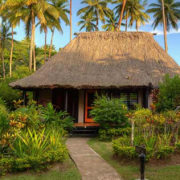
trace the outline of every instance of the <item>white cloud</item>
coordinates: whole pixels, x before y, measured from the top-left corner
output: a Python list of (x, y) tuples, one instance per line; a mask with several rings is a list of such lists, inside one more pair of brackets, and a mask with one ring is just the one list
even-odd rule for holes
[[(158, 35), (163, 35), (164, 33), (164, 31), (162, 30), (154, 30), (149, 32), (154, 33), (156, 33)], [(177, 30), (177, 31), (173, 29), (168, 32), (166, 33), (169, 34), (176, 34), (180, 33), (180, 29)]]

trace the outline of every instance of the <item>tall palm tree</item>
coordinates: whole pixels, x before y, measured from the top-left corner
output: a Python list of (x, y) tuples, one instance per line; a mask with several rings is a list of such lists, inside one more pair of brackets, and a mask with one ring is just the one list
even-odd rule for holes
[[(4, 80), (6, 76), (5, 62), (4, 57), (4, 50), (6, 47), (7, 41), (11, 40), (12, 35), (11, 30), (11, 24), (9, 22), (8, 23), (6, 19), (2, 18), (1, 26), (0, 30), (1, 38), (1, 58), (2, 62), (3, 76)], [(15, 32), (12, 33), (15, 34)]]
[[(51, 41), (49, 51), (49, 58), (51, 57), (51, 53), (53, 45), (53, 41), (54, 33), (55, 29), (62, 33), (63, 33), (62, 26), (61, 28), (61, 24), (62, 20), (66, 25), (69, 25), (69, 22), (68, 15), (70, 12), (67, 7), (68, 7), (68, 0), (50, 0), (51, 4), (56, 8), (59, 13), (59, 17), (56, 21), (56, 19), (52, 19), (48, 21), (48, 27), (51, 31)], [(72, 30), (72, 27), (71, 28)]]
[(128, 12), (128, 15), (130, 19), (129, 26), (132, 27), (135, 21), (136, 26), (136, 30), (138, 31), (141, 24), (144, 25), (145, 25), (146, 21), (147, 23), (150, 18), (149, 16), (145, 11), (144, 13), (145, 9), (146, 4), (147, 6), (146, 0), (145, 1), (139, 0), (130, 0), (127, 2), (127, 6), (126, 15)]
[(72, 0), (70, 0), (70, 42), (72, 39)]
[(119, 14), (118, 28), (120, 32), (121, 30), (121, 26), (124, 14), (124, 11), (126, 6), (127, 0), (117, 0), (113, 1), (114, 4), (118, 4), (115, 8)]
[(109, 0), (84, 0), (80, 3), (83, 4), (87, 5), (86, 6), (78, 11), (77, 14), (78, 15), (82, 15), (82, 13), (84, 17), (90, 15), (88, 14), (93, 14), (94, 17), (95, 15), (96, 21), (96, 30), (98, 30), (99, 22), (100, 19), (104, 24), (105, 20), (105, 17), (107, 17), (111, 16), (112, 11), (107, 7)]
[(177, 23), (179, 19), (180, 21), (180, 2), (178, 2), (174, 0), (159, 0), (157, 1), (159, 2), (150, 4), (150, 6), (151, 8), (147, 10), (148, 13), (152, 13), (154, 18), (154, 20), (153, 25), (155, 30), (156, 28), (159, 24), (163, 24), (164, 30), (164, 37), (165, 49), (166, 53), (168, 51), (167, 38), (167, 30), (168, 32), (171, 28), (178, 30), (178, 25)]
[(32, 71), (33, 57), (34, 59), (34, 70), (36, 70), (35, 50), (35, 22), (36, 18), (39, 20), (40, 24), (46, 24), (45, 12), (50, 14), (50, 15), (56, 19), (58, 19), (59, 15), (59, 14), (57, 11), (48, 1), (44, 0), (7, 0), (6, 2), (6, 6), (9, 8), (15, 8), (21, 10), (23, 13), (24, 18), (23, 19), (26, 24), (26, 29), (29, 30), (31, 29), (31, 39), (30, 52), (29, 67), (30, 71)]
[(102, 26), (102, 30), (103, 29), (106, 31), (117, 31), (118, 23), (118, 17), (114, 15), (114, 12), (111, 17), (107, 18), (106, 23)]
[(4, 15), (8, 20), (11, 25), (11, 50), (10, 54), (9, 69), (9, 74), (11, 78), (12, 76), (12, 64), (13, 56), (14, 40), (14, 28), (18, 25), (19, 25), (22, 18), (22, 17), (16, 9), (5, 9), (3, 13)]
[(96, 26), (95, 21), (96, 23), (96, 18), (91, 14), (86, 15), (88, 16), (81, 16), (79, 23), (78, 21), (78, 26), (82, 26), (80, 27), (80, 31), (83, 29), (85, 29), (86, 32), (91, 32), (96, 30)]

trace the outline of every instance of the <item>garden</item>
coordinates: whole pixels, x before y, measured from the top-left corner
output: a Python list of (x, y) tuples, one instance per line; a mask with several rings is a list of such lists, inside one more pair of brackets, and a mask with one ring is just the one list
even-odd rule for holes
[[(17, 97), (21, 98), (21, 94), (19, 91), (11, 90), (3, 81), (1, 84), (2, 87), (2, 83), (7, 89), (7, 92), (1, 95), (0, 102), (0, 176), (13, 173), (33, 171), (39, 173), (37, 172), (42, 172), (52, 168), (55, 164), (59, 163), (61, 167), (60, 169), (64, 169), (64, 172), (59, 173), (59, 172), (52, 170), (47, 174), (41, 177), (41, 178), (50, 176), (54, 174), (56, 178), (61, 176), (65, 179), (72, 179), (76, 177), (80, 179), (79, 173), (72, 162), (69, 158), (67, 149), (65, 143), (69, 132), (73, 126), (73, 120), (67, 113), (62, 111), (56, 112), (51, 103), (50, 103), (45, 107), (38, 105), (32, 100), (30, 100), (27, 106), (23, 106), (21, 100), (7, 101), (8, 98), (15, 98), (6, 96), (4, 95), (12, 92), (12, 95), (17, 93)], [(33, 176), (26, 174), (26, 179), (33, 179)], [(14, 177), (12, 178), (19, 179)]]
[(93, 139), (89, 141), (89, 145), (97, 152), (117, 170), (124, 179), (130, 180), (138, 177), (139, 169), (139, 155), (136, 151), (136, 146), (142, 146), (146, 148), (147, 177), (154, 180), (163, 178), (168, 180), (171, 179), (177, 179), (180, 175), (178, 172), (180, 169), (180, 146), (180, 110), (177, 108), (180, 104), (180, 78), (177, 76), (171, 78), (167, 75), (164, 79), (163, 83), (161, 83), (159, 88), (152, 91), (153, 104), (151, 104), (151, 109), (144, 109), (138, 105), (134, 105), (134, 108), (130, 110), (124, 105), (120, 99), (109, 98), (105, 96), (97, 98), (94, 103), (94, 108), (91, 113), (93, 119), (101, 125), (97, 139)]

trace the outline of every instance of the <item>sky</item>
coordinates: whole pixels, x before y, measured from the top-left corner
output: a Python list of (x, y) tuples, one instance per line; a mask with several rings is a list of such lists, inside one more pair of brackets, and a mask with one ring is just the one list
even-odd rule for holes
[[(180, 21), (178, 24), (179, 29), (178, 31), (174, 30), (173, 29), (169, 31), (167, 37), (168, 43), (168, 52), (171, 57), (180, 65)], [(66, 24), (62, 23), (63, 34), (56, 31), (55, 32), (53, 44), (55, 45), (56, 51), (65, 46), (69, 43), (70, 39), (70, 27), (65, 25)], [(154, 31), (152, 26), (153, 20), (153, 16), (147, 25), (141, 26), (140, 31), (153, 32), (157, 33), (156, 37), (155, 35), (154, 37), (157, 42), (164, 48), (163, 26), (158, 26)], [(81, 4), (81, 0), (72, 0), (72, 14), (73, 34), (78, 33), (80, 28), (77, 24), (79, 20), (79, 18), (77, 15), (77, 11), (81, 8), (85, 6)], [(15, 31), (16, 31), (15, 39), (18, 40), (23, 40), (25, 37), (25, 28), (23, 23), (20, 23), (20, 26), (16, 27)], [(44, 33), (40, 33), (40, 31), (38, 27), (36, 29), (36, 45), (40, 47), (44, 45)], [(52, 32), (48, 31), (47, 42), (50, 44), (51, 33)], [(158, 1), (156, 0), (149, 0), (150, 3)], [(129, 27), (128, 31), (134, 31), (135, 29), (134, 28), (130, 29)], [(113, 8), (111, 5), (108, 7)], [(175, 0), (178, 1), (180, 0)]]

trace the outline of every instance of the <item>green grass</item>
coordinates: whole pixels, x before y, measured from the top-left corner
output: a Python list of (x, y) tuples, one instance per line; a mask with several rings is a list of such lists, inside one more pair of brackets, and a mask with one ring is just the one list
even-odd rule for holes
[[(138, 178), (139, 178), (139, 169), (138, 165), (134, 164), (135, 165), (127, 165), (127, 163), (122, 165), (122, 164), (113, 158), (113, 154), (112, 145), (110, 142), (103, 142), (99, 141), (96, 139), (90, 139), (88, 143), (97, 153), (101, 155), (101, 157), (105, 159), (110, 165), (116, 169), (116, 170), (121, 176), (124, 180), (134, 180)], [(146, 171), (146, 178), (148, 178), (150, 180), (179, 180), (180, 178), (180, 165), (168, 166), (160, 166), (156, 167), (148, 166), (147, 164)]]
[(57, 165), (47, 172), (35, 173), (29, 172), (13, 175), (8, 175), (4, 177), (0, 177), (1, 179), (2, 180), (81, 180), (81, 177), (79, 172), (72, 161), (69, 159), (63, 164), (57, 164)]

